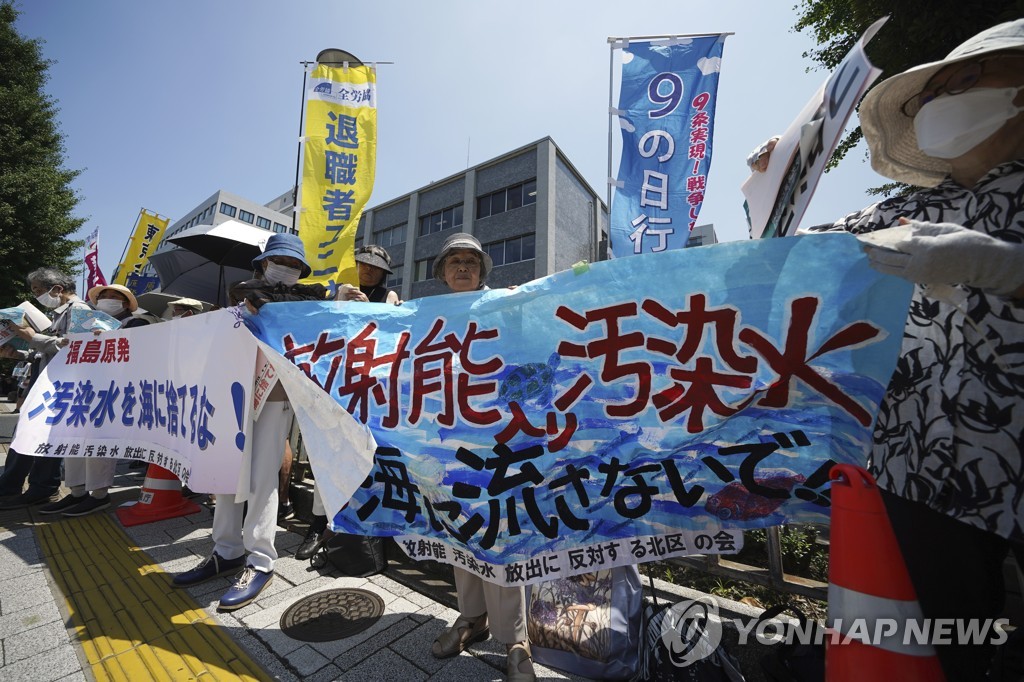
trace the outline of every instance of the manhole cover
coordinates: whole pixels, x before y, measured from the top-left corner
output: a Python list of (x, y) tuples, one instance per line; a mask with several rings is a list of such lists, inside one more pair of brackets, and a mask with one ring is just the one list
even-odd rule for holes
[(385, 604), (379, 596), (369, 591), (358, 589), (335, 589), (321, 592), (305, 597), (288, 608), (283, 614), (280, 621), (281, 630), (291, 638), (302, 641), (317, 642), (337, 640), (362, 632), (374, 624), (383, 614)]

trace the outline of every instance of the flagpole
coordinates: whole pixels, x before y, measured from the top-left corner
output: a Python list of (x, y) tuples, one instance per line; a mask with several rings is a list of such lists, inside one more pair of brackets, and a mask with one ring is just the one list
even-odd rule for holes
[(300, 100), (300, 109), (299, 132), (294, 181), (293, 190), (293, 203), (291, 233), (298, 234), (298, 230), (296, 224), (299, 207), (298, 202), (298, 190), (300, 175), (303, 142), (304, 114), (305, 95), (308, 70), (308, 65), (316, 63), (313, 61), (303, 61), (299, 63), (303, 66), (303, 78), (301, 95)]
[(124, 248), (118, 264), (116, 267), (112, 277), (109, 281), (111, 283), (115, 283), (117, 279), (121, 266), (124, 262), (128, 247), (134, 235), (135, 226), (137, 226), (139, 221), (139, 217), (145, 209), (143, 206), (139, 211), (136, 221), (129, 236), (128, 240), (126, 240)]
[(612, 189), (612, 168), (613, 160), (612, 156), (613, 152), (613, 133), (612, 122), (614, 114), (612, 113), (613, 105), (614, 54), (615, 50), (615, 44), (609, 39), (610, 44), (609, 61), (608, 117), (607, 134), (607, 150), (606, 199), (609, 212), (611, 211)]
[(735, 35), (735, 32), (714, 32), (712, 33), (688, 34), (675, 34), (663, 35), (641, 36), (617, 37), (610, 37), (607, 39), (609, 43), (617, 43), (624, 40), (628, 44), (629, 41), (659, 41), (663, 40), (670, 41), (675, 41), (681, 39), (687, 39), (717, 36), (730, 36)]

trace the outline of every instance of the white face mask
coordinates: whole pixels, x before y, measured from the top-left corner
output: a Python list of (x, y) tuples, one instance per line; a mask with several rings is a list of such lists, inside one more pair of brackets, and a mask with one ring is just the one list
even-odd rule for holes
[(963, 155), (991, 136), (1023, 109), (1012, 104), (1016, 95), (1024, 86), (1001, 88), (975, 88), (959, 94), (941, 96), (923, 105), (913, 120), (919, 149), (927, 155), (935, 158), (952, 159)]
[(125, 310), (125, 306), (121, 301), (113, 299), (98, 299), (95, 305), (96, 309), (107, 314), (115, 317), (120, 314)]
[(263, 276), (265, 280), (272, 284), (282, 284), (289, 286), (296, 284), (300, 277), (301, 272), (297, 269), (284, 266), (268, 261)]
[(57, 307), (61, 304), (61, 297), (51, 295), (52, 289), (37, 296), (36, 299), (40, 304), (48, 308), (53, 309)]

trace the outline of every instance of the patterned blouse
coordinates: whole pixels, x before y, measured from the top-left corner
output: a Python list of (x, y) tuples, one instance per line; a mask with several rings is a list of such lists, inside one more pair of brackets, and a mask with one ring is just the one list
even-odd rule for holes
[[(871, 468), (882, 488), (926, 505), (935, 510), (1018, 542), (1024, 538), (1024, 301), (1001, 297), (968, 287), (933, 289), (918, 285), (912, 298), (900, 357), (877, 420)], [(830, 225), (816, 226), (809, 231), (844, 229), (853, 233), (866, 233), (895, 225), (899, 217), (959, 224), (1009, 242), (1024, 243), (1024, 163), (1024, 159), (1000, 165), (985, 175), (973, 189), (965, 189), (948, 178), (940, 185), (902, 197), (885, 200)]]

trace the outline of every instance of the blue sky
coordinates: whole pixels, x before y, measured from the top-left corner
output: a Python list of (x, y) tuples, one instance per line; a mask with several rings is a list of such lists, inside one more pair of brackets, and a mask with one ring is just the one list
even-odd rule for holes
[[(88, 219), (78, 238), (100, 226), (100, 265), (111, 276), (142, 206), (176, 220), (219, 188), (264, 203), (291, 187), (295, 169), (303, 62), (329, 46), (346, 49), (364, 61), (395, 62), (378, 68), (378, 156), (373, 205), (404, 193), (535, 140), (550, 135), (599, 194), (604, 197), (607, 160), (609, 36), (734, 32), (725, 43), (716, 117), (713, 158), (700, 223), (713, 222), (723, 242), (748, 238), (740, 186), (747, 175), (744, 159), (749, 150), (771, 134), (783, 130), (827, 76), (801, 54), (814, 46), (810, 36), (791, 30), (797, 18), (791, 0), (693, 2), (689, 1), (523, 0), (513, 3), (462, 0), (345, 2), (341, 0), (177, 0), (173, 3), (126, 0), (17, 0), (21, 35), (44, 40), (44, 57), (54, 60), (46, 90), (57, 102), (68, 167), (83, 170), (74, 185), (82, 198), (77, 213)], [(866, 164), (861, 146), (820, 183), (803, 224), (828, 222), (872, 202), (864, 190), (884, 181)]]

